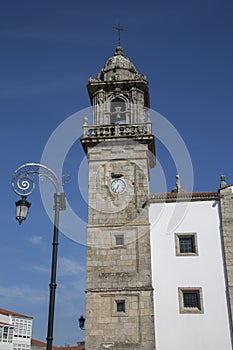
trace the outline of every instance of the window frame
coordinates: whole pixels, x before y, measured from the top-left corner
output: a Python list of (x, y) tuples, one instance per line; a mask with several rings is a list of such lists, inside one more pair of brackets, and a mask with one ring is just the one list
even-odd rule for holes
[(13, 326), (8, 326), (1, 324), (0, 327), (0, 343), (12, 343), (13, 341)]
[(14, 326), (14, 337), (21, 338), (25, 338), (29, 339), (31, 338), (32, 330), (32, 319), (20, 318), (16, 316), (15, 316), (13, 317), (12, 318), (12, 323)]
[[(200, 287), (180, 287), (178, 288), (179, 308), (179, 312), (182, 314), (202, 314), (204, 313), (203, 300), (203, 295), (202, 288)], [(184, 294), (187, 293), (198, 293), (198, 306), (196, 307), (190, 307), (184, 306)]]
[[(112, 300), (112, 316), (124, 317), (128, 316), (128, 301), (127, 297), (121, 296), (120, 295), (115, 297)], [(124, 303), (124, 311), (118, 311), (117, 309), (117, 305), (121, 303)]]
[[(198, 250), (197, 233), (195, 232), (186, 232), (184, 233), (175, 233), (175, 250), (176, 256), (197, 256), (199, 255)], [(194, 247), (193, 252), (181, 252), (180, 240), (183, 238), (185, 239), (190, 238), (192, 239), (193, 247)]]
[[(117, 247), (121, 247), (124, 246), (124, 234), (115, 234), (115, 244)], [(119, 238), (122, 242), (123, 243), (118, 243), (117, 241)]]

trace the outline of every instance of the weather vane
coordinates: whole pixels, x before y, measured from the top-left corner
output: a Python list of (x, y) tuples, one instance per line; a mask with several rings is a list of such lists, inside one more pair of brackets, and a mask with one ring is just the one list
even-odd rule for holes
[(121, 41), (120, 43), (121, 35), (121, 31), (128, 31), (120, 26), (120, 22), (118, 22), (118, 26), (116, 27), (114, 27), (112, 28), (118, 31), (118, 46), (121, 46)]

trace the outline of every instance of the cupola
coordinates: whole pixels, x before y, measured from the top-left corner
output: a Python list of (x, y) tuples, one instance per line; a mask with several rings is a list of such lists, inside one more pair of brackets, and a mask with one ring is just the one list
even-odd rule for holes
[(123, 47), (121, 46), (117, 46), (114, 56), (110, 57), (106, 62), (103, 69), (102, 70), (100, 76), (100, 80), (104, 81), (121, 80), (133, 80), (139, 76), (137, 71), (135, 67), (128, 57), (125, 56), (123, 51)]

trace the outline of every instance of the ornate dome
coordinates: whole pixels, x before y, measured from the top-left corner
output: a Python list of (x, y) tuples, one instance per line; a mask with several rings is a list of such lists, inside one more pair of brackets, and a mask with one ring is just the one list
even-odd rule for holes
[(135, 67), (129, 58), (128, 58), (124, 55), (123, 48), (122, 46), (118, 46), (114, 55), (107, 60), (104, 67), (101, 72), (100, 77), (101, 81), (123, 80), (134, 80), (137, 76), (138, 78), (138, 73)]

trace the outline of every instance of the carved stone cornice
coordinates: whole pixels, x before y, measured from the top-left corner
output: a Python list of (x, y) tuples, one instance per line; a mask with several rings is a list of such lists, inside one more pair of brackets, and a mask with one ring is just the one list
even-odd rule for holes
[(144, 286), (142, 287), (129, 287), (121, 288), (123, 287), (115, 288), (98, 288), (86, 289), (86, 293), (105, 293), (103, 292), (112, 293), (126, 292), (131, 293), (135, 292), (139, 293), (141, 291), (149, 291), (153, 292), (153, 290), (154, 290), (152, 286)]

